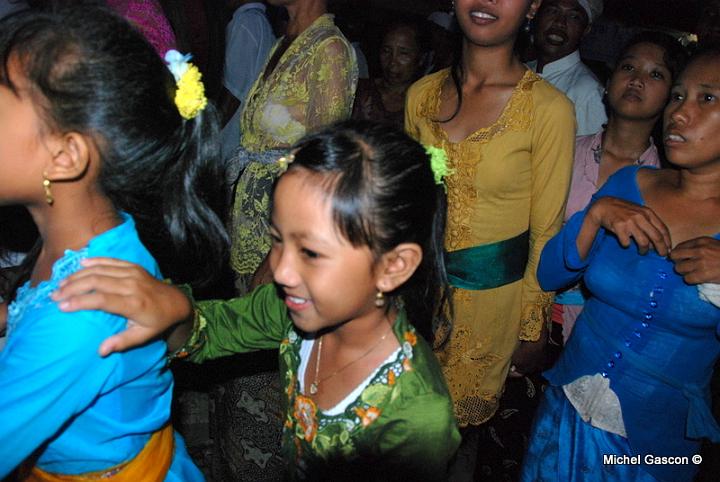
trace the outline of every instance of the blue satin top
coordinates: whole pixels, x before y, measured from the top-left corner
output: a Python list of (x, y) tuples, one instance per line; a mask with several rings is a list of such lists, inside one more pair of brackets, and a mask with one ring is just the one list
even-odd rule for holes
[[(696, 286), (686, 284), (675, 271), (672, 262), (653, 251), (641, 256), (635, 244), (624, 249), (612, 234), (600, 228), (587, 259), (580, 260), (575, 241), (589, 207), (570, 218), (561, 232), (548, 242), (542, 254), (538, 270), (538, 278), (543, 290), (555, 290), (575, 283), (582, 278), (591, 295), (557, 364), (545, 374), (552, 385), (563, 386), (583, 376), (599, 373), (610, 379), (610, 386), (619, 398), (627, 436), (634, 455), (689, 456), (699, 452), (699, 438), (706, 437), (720, 442), (720, 430), (711, 413), (709, 386), (714, 364), (720, 353), (720, 345), (716, 333), (720, 320), (720, 310), (711, 304), (700, 300)], [(604, 196), (612, 196), (643, 205), (636, 178), (640, 166), (631, 166), (620, 170), (610, 178), (589, 204)], [(691, 478), (697, 467), (690, 465), (652, 465), (645, 468), (660, 480), (677, 480)]]
[[(154, 276), (161, 277), (155, 261), (139, 240), (133, 220), (124, 213), (122, 224), (93, 238), (86, 247), (77, 251), (67, 251), (63, 257), (54, 263), (51, 278), (32, 288), (29, 283), (20, 288), (15, 299), (8, 307), (8, 338), (6, 346), (0, 355), (0, 480), (39, 448), (40, 454), (37, 466), (52, 473), (73, 474), (103, 470), (133, 458), (140, 452), (153, 433), (169, 422), (173, 382), (172, 374), (166, 367), (166, 344), (162, 341), (152, 342), (142, 347), (103, 358), (98, 355), (98, 348), (104, 339), (123, 330), (128, 322), (125, 318), (97, 311), (62, 313), (50, 296), (61, 280), (81, 268), (80, 261), (87, 257), (110, 256), (139, 264)], [(167, 481), (195, 481), (204, 479), (189, 457), (181, 440), (177, 438), (173, 463)]]

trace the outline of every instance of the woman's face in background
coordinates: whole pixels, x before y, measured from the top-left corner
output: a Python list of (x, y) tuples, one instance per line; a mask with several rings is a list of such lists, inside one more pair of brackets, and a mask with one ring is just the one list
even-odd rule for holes
[(631, 119), (652, 119), (660, 116), (667, 102), (673, 81), (671, 72), (664, 59), (665, 51), (661, 46), (647, 42), (643, 42), (629, 47), (619, 60), (608, 84), (608, 101), (614, 114)]
[(422, 66), (422, 54), (414, 31), (411, 27), (405, 26), (400, 26), (386, 33), (380, 48), (380, 62), (384, 80), (391, 85), (408, 85), (414, 81)]

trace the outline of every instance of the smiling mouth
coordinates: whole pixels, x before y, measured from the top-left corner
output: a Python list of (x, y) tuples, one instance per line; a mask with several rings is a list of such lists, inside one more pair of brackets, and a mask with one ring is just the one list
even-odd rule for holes
[(478, 11), (473, 11), (471, 12), (470, 13), (471, 17), (482, 20), (496, 20), (499, 18), (489, 13)]
[(544, 36), (547, 43), (558, 46), (563, 44), (567, 42), (567, 37), (564, 32), (553, 29), (550, 30), (545, 32)]
[(299, 311), (310, 306), (311, 303), (309, 299), (304, 298), (296, 296), (292, 296), (285, 293), (284, 301), (287, 307), (291, 310), (295, 311)]

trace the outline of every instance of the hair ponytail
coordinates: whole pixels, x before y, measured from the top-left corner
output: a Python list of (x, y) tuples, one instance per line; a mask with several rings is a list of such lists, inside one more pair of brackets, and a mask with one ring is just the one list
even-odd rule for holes
[(145, 38), (125, 20), (106, 9), (85, 6), (59, 8), (48, 11), (25, 11), (4, 19), (0, 24), (0, 83), (14, 89), (8, 75), (8, 63), (11, 56), (20, 60), (21, 69), (31, 86), (48, 128), (60, 132), (78, 132), (94, 139), (102, 162), (98, 179), (99, 187), (117, 208), (134, 216), (140, 237), (158, 261), (164, 274), (175, 281), (204, 286), (226, 265), (228, 241), (222, 218), (225, 214), (226, 197), (217, 142), (218, 122), (214, 109), (209, 105), (194, 118), (186, 120), (180, 114), (174, 100), (177, 86), (168, 68)]
[[(202, 112), (192, 119), (185, 120), (177, 131), (175, 141), (178, 146), (177, 157), (168, 161), (161, 183), (164, 222), (175, 248), (172, 258), (183, 260), (195, 259), (196, 263), (164, 263), (170, 267), (164, 272), (174, 280), (192, 282), (203, 286), (225, 268), (228, 255), (229, 238), (222, 219), (227, 211), (228, 196), (221, 182), (225, 179), (224, 164), (220, 162), (219, 142), (207, 142), (218, 137), (219, 130), (216, 110), (209, 103)], [(196, 253), (204, 253), (199, 260)]]

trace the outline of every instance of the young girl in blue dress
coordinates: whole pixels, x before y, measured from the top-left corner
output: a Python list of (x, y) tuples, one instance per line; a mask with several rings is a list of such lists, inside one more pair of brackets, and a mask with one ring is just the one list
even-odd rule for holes
[[(20, 13), (0, 23), (0, 204), (25, 206), (40, 232), (40, 241), (26, 259), (0, 319), (9, 336), (0, 356), (0, 479), (20, 466), (18, 479), (36, 481), (103, 479), (109, 481), (192, 481), (204, 479), (169, 424), (173, 379), (166, 367), (166, 343), (157, 340), (133, 350), (103, 358), (96, 352), (99, 341), (126, 328), (127, 319), (97, 311), (62, 313), (50, 296), (63, 278), (78, 270), (86, 257), (111, 256), (139, 264), (153, 277), (161, 278), (158, 264), (145, 246), (194, 268), (198, 283), (222, 265), (227, 237), (213, 207), (222, 199), (213, 195), (217, 182), (215, 148), (206, 144), (217, 131), (217, 122), (206, 104), (196, 68), (175, 52), (173, 74), (143, 37), (122, 18), (100, 8), (84, 7)], [(174, 270), (177, 277), (189, 272)]]
[(720, 350), (717, 332), (720, 322), (720, 310), (700, 296), (700, 284), (720, 282), (720, 136), (720, 51), (708, 51), (695, 56), (674, 84), (664, 115), (664, 142), (667, 156), (677, 169), (657, 169), (630, 165), (611, 176), (585, 209), (575, 214), (543, 251), (537, 276), (545, 289), (560, 289), (582, 278), (591, 294), (558, 362), (546, 375), (550, 383), (538, 413), (521, 480), (691, 481), (697, 470), (701, 438), (720, 442), (720, 430), (709, 406), (709, 381)]
[[(263, 285), (243, 298), (195, 303), (195, 318), (179, 325), (171, 336), (183, 345), (178, 352), (196, 362), (259, 349), (279, 348), (284, 407), (282, 449), (290, 477), (326, 480), (442, 480), (459, 440), (451, 402), (440, 368), (427, 341), (432, 339), (433, 325), (446, 285), (441, 257), (444, 226), (444, 192), (433, 173), (427, 151), (402, 132), (365, 122), (340, 124), (301, 140), (291, 157), (280, 160), (290, 165), (275, 186), (271, 218), (272, 251), (269, 258), (275, 284)], [(122, 313), (136, 321), (135, 329), (106, 343), (102, 351), (126, 348), (126, 337), (140, 334), (135, 344), (164, 331), (191, 313), (187, 299), (176, 288), (159, 282), (129, 263), (105, 259), (93, 261), (57, 293), (64, 309), (99, 308)], [(432, 151), (434, 164), (442, 171), (442, 152)]]

